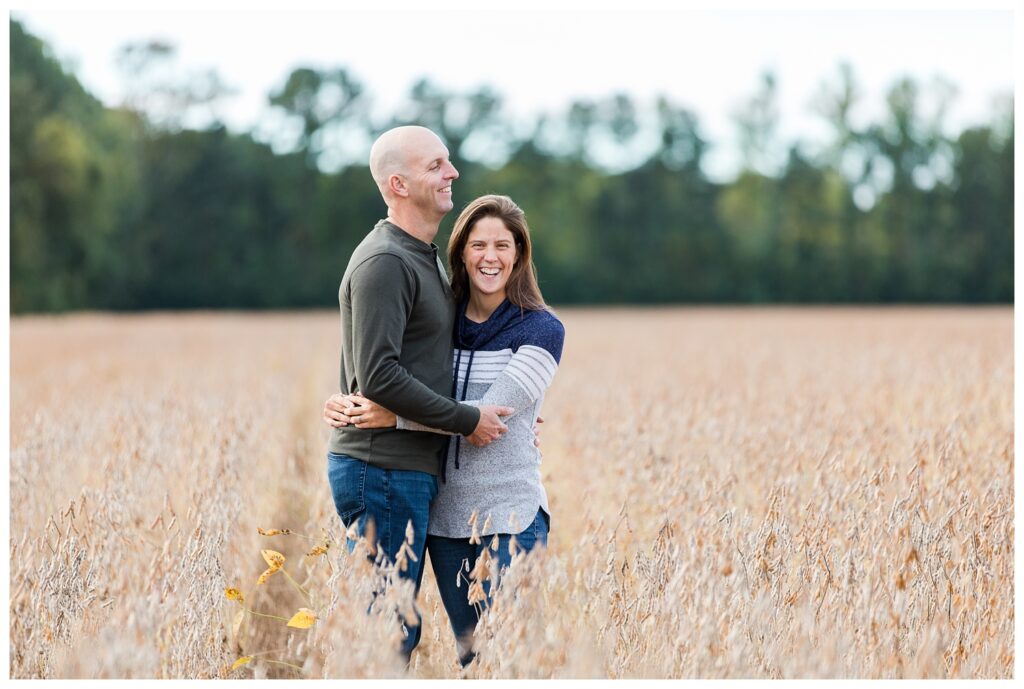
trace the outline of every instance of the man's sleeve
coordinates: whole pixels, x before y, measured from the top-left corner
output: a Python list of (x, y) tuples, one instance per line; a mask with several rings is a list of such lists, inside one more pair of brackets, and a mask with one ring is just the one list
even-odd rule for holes
[(353, 271), (349, 282), (353, 329), (353, 362), (360, 393), (398, 415), (425, 425), (464, 435), (471, 435), (479, 422), (479, 409), (458, 403), (433, 391), (410, 374), (399, 362), (403, 338), (413, 307), (415, 286), (411, 272), (397, 256), (381, 254), (367, 259)]

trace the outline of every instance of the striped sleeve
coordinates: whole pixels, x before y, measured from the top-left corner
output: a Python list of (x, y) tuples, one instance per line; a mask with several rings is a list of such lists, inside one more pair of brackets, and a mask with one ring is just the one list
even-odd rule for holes
[(546, 389), (551, 385), (557, 366), (554, 357), (545, 349), (530, 345), (525, 345), (520, 347), (510, 360), (504, 372), (508, 376), (525, 390), (529, 398), (533, 400), (540, 398)]
[[(481, 400), (485, 404), (506, 404), (520, 410), (541, 398), (552, 383), (561, 355), (564, 337), (564, 329), (560, 321), (548, 310), (531, 312), (529, 317), (523, 324), (516, 348), (505, 369)], [(507, 397), (521, 397), (499, 383), (510, 383), (525, 395), (525, 400), (505, 401)], [(500, 394), (491, 395), (492, 391)]]

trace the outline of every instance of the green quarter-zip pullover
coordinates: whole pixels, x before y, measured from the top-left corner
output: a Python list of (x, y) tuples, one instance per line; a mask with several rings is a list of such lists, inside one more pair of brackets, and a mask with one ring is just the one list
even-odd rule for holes
[[(455, 306), (450, 286), (435, 245), (424, 243), (387, 220), (381, 220), (353, 252), (339, 288), (341, 339), (340, 386), (342, 393), (358, 392), (405, 419), (462, 435), (472, 434), (479, 420), (479, 409), (452, 401), (452, 340)], [(436, 475), (447, 438), (428, 432), (387, 429), (360, 429), (350, 426), (333, 430), (329, 445), (330, 451), (360, 459), (381, 468), (424, 471)]]

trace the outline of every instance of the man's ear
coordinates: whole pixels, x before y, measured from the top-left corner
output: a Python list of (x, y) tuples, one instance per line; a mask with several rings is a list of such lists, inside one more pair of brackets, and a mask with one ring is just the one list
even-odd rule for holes
[(390, 190), (394, 195), (402, 197), (408, 196), (408, 189), (403, 178), (399, 175), (393, 173), (388, 179), (388, 185)]

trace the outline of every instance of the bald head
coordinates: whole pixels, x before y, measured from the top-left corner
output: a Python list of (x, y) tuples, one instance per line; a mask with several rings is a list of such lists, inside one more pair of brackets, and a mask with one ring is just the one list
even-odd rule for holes
[(393, 174), (408, 176), (426, 152), (445, 147), (439, 137), (430, 129), (420, 126), (401, 126), (389, 130), (380, 135), (371, 148), (369, 163), (370, 171), (373, 178), (385, 199), (389, 198), (389, 189), (388, 180)]

